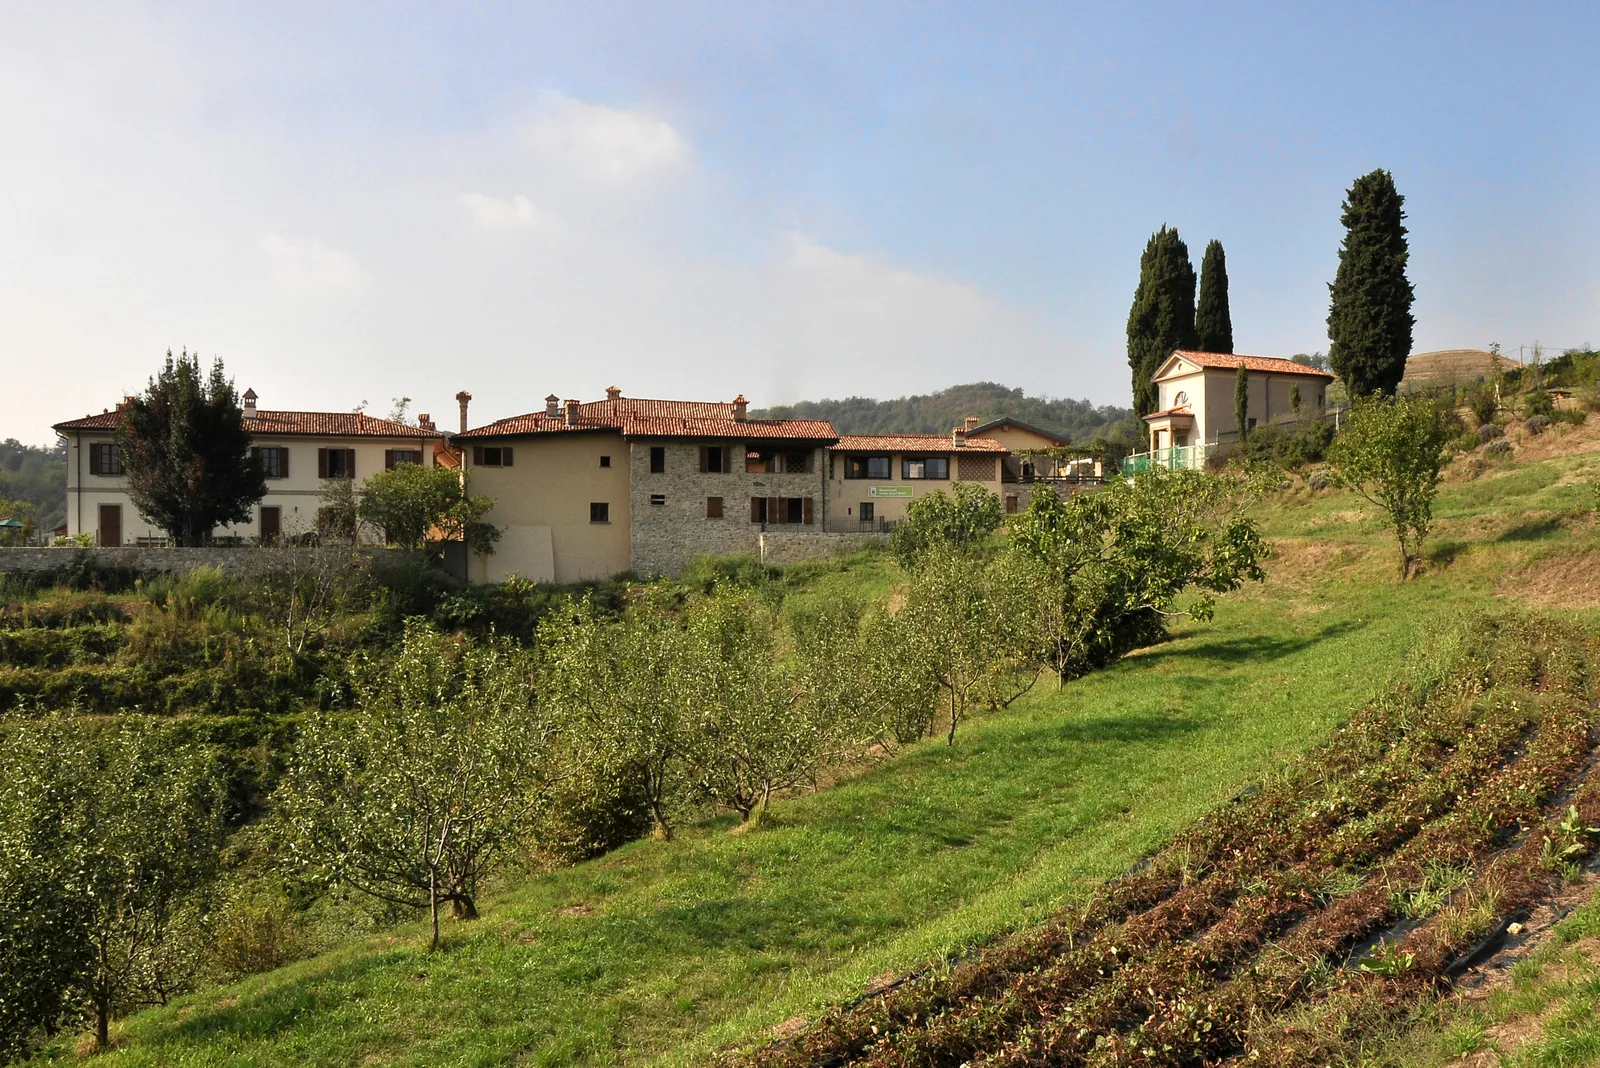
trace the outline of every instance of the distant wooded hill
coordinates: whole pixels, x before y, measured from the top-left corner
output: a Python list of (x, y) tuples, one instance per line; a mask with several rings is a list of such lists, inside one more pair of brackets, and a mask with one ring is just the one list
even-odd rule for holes
[(66, 494), (66, 453), (64, 443), (54, 448), (43, 448), (24, 445), (14, 439), (0, 440), (0, 509), (4, 509), (8, 500), (33, 505), (36, 524), (42, 529), (49, 530), (61, 522), (65, 516)]
[(830, 420), (840, 434), (946, 433), (970, 414), (986, 421), (1006, 415), (1064, 436), (1074, 443), (1084, 444), (1132, 416), (1131, 409), (1107, 405), (1096, 406), (1088, 400), (1026, 396), (1020, 388), (1012, 389), (991, 381), (952, 386), (936, 393), (881, 400), (859, 397), (800, 402), (751, 411), (751, 418), (801, 418)]

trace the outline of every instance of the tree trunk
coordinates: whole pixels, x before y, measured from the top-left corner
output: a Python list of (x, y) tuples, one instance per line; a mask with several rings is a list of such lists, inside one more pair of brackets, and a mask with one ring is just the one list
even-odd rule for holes
[(456, 920), (474, 920), (478, 918), (478, 913), (473, 899), (468, 893), (458, 893), (452, 897), (452, 914)]
[(953, 685), (950, 690), (951, 698), (949, 729), (947, 739), (947, 746), (953, 747), (958, 721), (958, 704), (955, 690)]
[(109, 1026), (109, 1000), (105, 995), (97, 994), (94, 999), (95, 1017), (95, 1037), (97, 1050), (106, 1050), (109, 1046), (108, 1030)]
[(430, 946), (430, 952), (437, 951), (439, 942), (439, 905), (437, 883), (437, 872), (430, 872), (430, 910), (432, 931)]

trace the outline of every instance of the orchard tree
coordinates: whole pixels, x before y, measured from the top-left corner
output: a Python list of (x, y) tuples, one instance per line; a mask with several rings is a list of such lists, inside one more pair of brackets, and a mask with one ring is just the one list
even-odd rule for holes
[(0, 1048), (18, 1048), (33, 1034), (54, 1027), (74, 1005), (82, 1005), (92, 1020), (97, 1048), (107, 1048), (111, 1018), (141, 1005), (162, 1004), (194, 980), (199, 945), (194, 930), (204, 897), (217, 876), (219, 851), (226, 829), (226, 793), (219, 763), (212, 751), (183, 741), (177, 728), (132, 716), (98, 729), (66, 716), (12, 724), (4, 740), (13, 758), (0, 786), (0, 890), (0, 944), (9, 950), (0, 957)]
[(948, 546), (963, 550), (979, 546), (1004, 523), (1004, 512), (1000, 498), (977, 483), (956, 482), (948, 494), (941, 490), (917, 498), (908, 506), (906, 517), (891, 535), (891, 550), (904, 568), (912, 569), (923, 554), (938, 546)]
[(388, 539), (404, 549), (416, 550), (450, 541), (463, 541), (473, 553), (490, 554), (501, 532), (482, 519), (495, 505), (495, 498), (469, 494), (465, 472), (410, 463), (403, 463), (367, 478), (359, 490), (355, 513), (361, 522), (386, 532)]
[(1347, 192), (1341, 220), (1346, 230), (1335, 280), (1330, 286), (1330, 309), (1327, 320), (1331, 346), (1328, 354), (1332, 369), (1343, 380), (1350, 398), (1363, 398), (1374, 392), (1392, 397), (1402, 379), (1412, 343), (1414, 290), (1406, 275), (1409, 254), (1403, 210), (1404, 198), (1397, 190), (1391, 172), (1380, 169), (1358, 178)]
[(1204, 352), (1232, 354), (1234, 342), (1229, 303), (1228, 280), (1224, 250), (1220, 241), (1213, 239), (1208, 244), (1203, 255), (1195, 317), (1195, 324), (1199, 350)]
[(1199, 342), (1195, 327), (1195, 274), (1186, 246), (1175, 229), (1164, 225), (1149, 241), (1140, 261), (1140, 276), (1127, 324), (1127, 352), (1132, 374), (1133, 404), (1136, 416), (1144, 416), (1157, 409), (1157, 390), (1152, 380), (1161, 363), (1176, 349), (1194, 349)]
[(549, 784), (548, 754), (552, 731), (534, 697), (526, 656), (503, 639), (477, 644), (445, 637), (416, 621), (408, 626), (398, 655), (361, 659), (352, 669), (353, 708), (314, 718), (304, 729), (277, 799), (293, 859), (306, 875), (344, 885), (391, 904), (428, 909), (432, 930), (430, 950), (438, 948), (440, 906), (449, 902), (457, 919), (475, 919), (477, 888), (485, 873), (524, 842)]
[(1388, 399), (1372, 397), (1353, 406), (1345, 430), (1333, 443), (1330, 454), (1342, 481), (1385, 512), (1398, 542), (1401, 580), (1408, 578), (1422, 561), (1422, 547), (1431, 526), (1431, 510), (1445, 461), (1445, 449), (1451, 433), (1447, 414), (1430, 398), (1419, 396)]
[(175, 360), (169, 349), (162, 372), (151, 379), (144, 395), (131, 398), (117, 415), (116, 436), (129, 494), (137, 510), (181, 545), (205, 545), (216, 526), (246, 522), (266, 490), (263, 472), (250, 452), (251, 438), (232, 382), (225, 377), (221, 360), (215, 360), (208, 376), (201, 372), (198, 356), (184, 352)]

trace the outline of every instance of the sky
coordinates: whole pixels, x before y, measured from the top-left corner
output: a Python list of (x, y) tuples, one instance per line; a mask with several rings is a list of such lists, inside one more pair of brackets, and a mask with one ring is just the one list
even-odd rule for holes
[(545, 394), (594, 400), (615, 383), (626, 395), (725, 400), (743, 392), (756, 406), (829, 396), (897, 396), (990, 379), (1037, 394), (1129, 404), (1125, 325), (1145, 241), (1164, 223), (1178, 227), (1196, 263), (1210, 238), (1226, 247), (1237, 350), (1272, 356), (1326, 349), (1327, 285), (1336, 270), (1342, 194), (1359, 174), (1386, 167), (1407, 199), (1417, 320), (1414, 348), (1576, 346), (1600, 340), (1600, 4), (866, 3), (277, 3), (0, 3), (0, 436), (45, 444), (51, 423), (99, 411), (143, 387), (168, 348), (214, 357), (267, 408), (388, 412), (397, 396), (453, 428), (457, 390), (471, 391), (473, 424), (542, 407)]

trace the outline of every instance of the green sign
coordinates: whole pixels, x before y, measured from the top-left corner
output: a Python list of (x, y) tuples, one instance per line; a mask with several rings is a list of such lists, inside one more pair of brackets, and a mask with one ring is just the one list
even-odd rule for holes
[(913, 489), (908, 486), (874, 486), (869, 488), (869, 496), (875, 498), (910, 498), (914, 496)]

